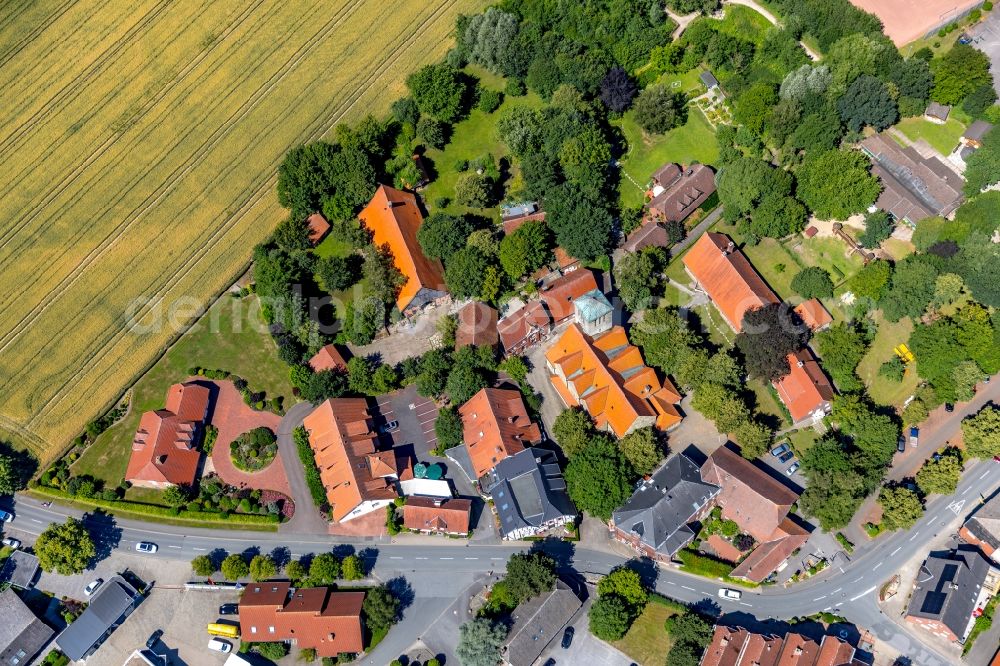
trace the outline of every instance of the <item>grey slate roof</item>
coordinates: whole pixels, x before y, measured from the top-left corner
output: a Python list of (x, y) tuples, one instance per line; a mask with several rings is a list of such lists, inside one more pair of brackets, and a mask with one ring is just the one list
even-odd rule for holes
[(963, 134), (962, 138), (981, 141), (986, 134), (993, 128), (993, 125), (983, 120), (977, 120), (970, 124)]
[(8, 582), (13, 586), (23, 589), (29, 588), (39, 568), (38, 558), (32, 554), (17, 549), (10, 556), (0, 571), (0, 582)]
[(529, 447), (500, 461), (494, 468), (483, 477), (482, 484), (485, 493), (492, 497), (500, 522), (501, 532), (505, 535), (515, 530), (526, 526), (537, 527), (549, 521), (565, 516), (575, 516), (577, 512), (566, 491), (566, 484), (554, 453), (545, 449)]
[(56, 641), (62, 651), (73, 661), (82, 659), (114, 629), (134, 607), (137, 591), (119, 576), (115, 576), (104, 584), (91, 600), (90, 604), (84, 612), (57, 637)]
[(706, 71), (700, 74), (699, 78), (706, 87), (711, 88), (720, 84), (714, 74), (709, 71)]
[(562, 630), (582, 605), (581, 601), (565, 583), (558, 579), (554, 590), (532, 598), (519, 605), (512, 614), (513, 624), (502, 649), (502, 656), (505, 662), (513, 666), (529, 666), (535, 662), (550, 642), (559, 636)]
[(995, 550), (1000, 550), (1000, 497), (995, 497), (980, 508), (974, 515), (967, 520), (964, 526), (976, 539), (991, 546)]
[(31, 663), (32, 659), (50, 640), (54, 631), (34, 615), (31, 611), (11, 589), (0, 592), (0, 609), (2, 609), (3, 619), (0, 623), (0, 665), (25, 665)]
[(951, 110), (950, 106), (945, 105), (932, 101), (927, 107), (925, 111), (925, 115), (943, 120), (947, 120)]
[(613, 522), (619, 529), (637, 534), (641, 542), (670, 557), (694, 538), (694, 533), (687, 525), (699, 510), (720, 492), (719, 486), (704, 482), (701, 477), (700, 467), (683, 453), (669, 458), (652, 476), (648, 481), (643, 481), (624, 505), (613, 513)]
[(918, 572), (915, 586), (906, 615), (939, 621), (948, 627), (960, 639), (964, 639), (980, 590), (992, 566), (977, 549), (961, 549), (942, 555), (929, 555)]

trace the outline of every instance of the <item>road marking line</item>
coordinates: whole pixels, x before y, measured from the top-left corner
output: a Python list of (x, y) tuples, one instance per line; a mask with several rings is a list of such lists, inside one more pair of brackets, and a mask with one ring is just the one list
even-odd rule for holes
[(452, 560), (455, 558), (451, 557), (441, 557), (438, 559), (443, 560)]
[(882, 564), (884, 562), (880, 562), (874, 566), (873, 569), (873, 570), (877, 570)]
[(875, 591), (876, 587), (877, 586), (873, 586), (856, 596), (851, 598), (850, 601), (855, 601), (860, 598)]
[(893, 550), (889, 557), (894, 556), (895, 556), (898, 551), (901, 550), (901, 547), (898, 547), (894, 550)]
[(168, 545), (169, 548), (180, 549), (181, 547), (182, 546), (172, 545)]
[(826, 612), (830, 610), (831, 610), (832, 607), (825, 607), (822, 612)]
[(919, 534), (919, 531), (918, 531), (912, 535), (911, 536), (909, 540), (910, 541), (912, 542)]
[(860, 577), (858, 578), (851, 582), (853, 583), (860, 582), (862, 579), (862, 577)]
[(402, 557), (398, 556), (392, 556), (388, 559), (399, 560), (403, 559)]
[(415, 557), (416, 560), (426, 560), (429, 558), (425, 557)]
[(989, 470), (985, 471), (984, 472), (980, 477), (977, 478), (981, 479), (985, 478), (989, 473)]
[(493, 557), (495, 558), (489, 558), (493, 561), (501, 561), (505, 558), (497, 558)]
[(962, 498), (963, 497), (968, 494), (971, 490), (971, 488), (966, 488), (961, 494)]
[(205, 551), (208, 549), (204, 548), (200, 548), (194, 547), (193, 550), (198, 551)]
[(843, 588), (838, 588), (831, 593), (831, 594), (835, 594), (841, 591), (842, 589)]
[(677, 586), (677, 583), (672, 581), (668, 581), (670, 580), (664, 582), (668, 583), (666, 584)]
[(826, 598), (827, 595), (824, 595), (815, 599), (813, 599), (814, 603), (816, 601), (818, 601)]
[(688, 586), (680, 586), (684, 589), (686, 589), (692, 591), (697, 591), (693, 588)]
[(744, 606), (751, 607), (752, 607), (752, 605), (748, 603), (743, 602), (739, 602), (739, 604)]
[(466, 557), (463, 559), (468, 560), (478, 560), (478, 557)]
[(42, 522), (43, 521), (33, 518), (30, 519), (33, 521), (33, 522), (41, 524)]

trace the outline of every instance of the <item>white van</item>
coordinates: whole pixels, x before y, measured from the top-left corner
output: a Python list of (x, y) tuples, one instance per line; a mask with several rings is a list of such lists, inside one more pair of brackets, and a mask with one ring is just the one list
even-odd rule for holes
[(233, 647), (228, 641), (218, 638), (212, 638), (208, 644), (208, 649), (222, 653), (229, 653)]

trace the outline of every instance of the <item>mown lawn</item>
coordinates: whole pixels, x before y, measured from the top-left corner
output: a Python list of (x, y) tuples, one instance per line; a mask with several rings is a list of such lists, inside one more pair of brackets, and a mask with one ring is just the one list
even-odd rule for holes
[(838, 238), (824, 237), (803, 238), (799, 236), (797, 240), (790, 244), (792, 248), (800, 257), (803, 264), (811, 266), (819, 266), (828, 272), (835, 285), (839, 284), (851, 277), (861, 269), (863, 265), (862, 259), (855, 254), (847, 255), (848, 248), (845, 242)]
[(791, 288), (791, 281), (802, 267), (797, 258), (792, 254), (779, 242), (774, 239), (766, 238), (759, 243), (753, 246), (748, 245), (743, 247), (743, 251), (756, 269), (776, 293), (784, 300), (791, 300), (795, 297), (795, 293)]
[(858, 374), (865, 383), (871, 398), (877, 404), (891, 406), (900, 406), (915, 390), (919, 380), (913, 364), (908, 365), (906, 374), (902, 382), (894, 382), (878, 375), (879, 367), (894, 356), (893, 348), (898, 344), (907, 342), (913, 330), (913, 322), (907, 318), (896, 323), (888, 322), (882, 316), (880, 311), (873, 315), (879, 328), (870, 349), (859, 365)]
[(911, 140), (916, 141), (923, 139), (944, 156), (949, 155), (958, 144), (961, 136), (965, 129), (966, 125), (955, 118), (955, 109), (944, 125), (940, 125), (930, 122), (922, 116), (906, 118), (898, 123), (897, 128)]
[(758, 379), (748, 381), (746, 385), (753, 393), (756, 399), (756, 410), (762, 414), (766, 415), (774, 419), (782, 428), (789, 427), (791, 424), (786, 415), (786, 411), (779, 402), (771, 388), (770, 384)]
[(643, 611), (623, 638), (610, 644), (620, 650), (641, 666), (662, 666), (666, 654), (672, 646), (673, 642), (665, 627), (665, 623), (668, 618), (678, 614), (674, 609), (658, 603), (649, 602), (645, 607)]
[[(687, 123), (662, 135), (651, 135), (642, 130), (636, 122), (632, 112), (626, 113), (618, 123), (627, 141), (628, 151), (619, 162), (623, 172), (620, 197), (622, 205), (633, 206), (642, 204), (645, 186), (655, 171), (666, 163), (673, 162), (685, 165), (695, 162), (713, 165), (718, 161), (718, 149), (713, 130), (699, 109), (689, 105)], [(697, 78), (698, 70), (693, 70), (690, 74)], [(678, 80), (683, 80), (686, 74)]]
[(787, 434), (787, 439), (790, 440), (793, 450), (799, 457), (803, 456), (815, 443), (820, 437), (819, 433), (813, 428), (803, 428)]
[(725, 9), (725, 16), (723, 20), (711, 20), (717, 30), (722, 33), (753, 42), (759, 46), (763, 43), (765, 34), (772, 24), (761, 14), (750, 7), (734, 5), (728, 5)]
[(235, 299), (227, 294), (220, 298), (199, 321), (134, 384), (131, 409), (124, 419), (97, 438), (73, 466), (73, 473), (79, 475), (88, 474), (113, 486), (120, 482), (126, 469), (132, 440), (142, 412), (162, 408), (169, 386), (188, 378), (188, 369), (196, 366), (230, 371), (245, 378), (253, 391), (265, 391), (267, 398), (283, 396), (285, 408), (294, 402), (287, 367), (280, 360), (260, 313), (258, 300), (254, 297)]

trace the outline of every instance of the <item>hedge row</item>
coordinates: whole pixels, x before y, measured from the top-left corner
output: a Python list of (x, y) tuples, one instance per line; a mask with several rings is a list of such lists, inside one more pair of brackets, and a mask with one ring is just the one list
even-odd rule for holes
[(300, 426), (293, 432), (293, 438), (296, 445), (299, 457), (303, 465), (305, 473), (305, 479), (314, 503), (321, 512), (326, 512), (328, 508), (326, 491), (320, 476), (320, 473), (315, 461), (315, 457), (308, 438), (308, 433), (304, 427)]
[(95, 498), (79, 498), (61, 490), (42, 486), (38, 486), (33, 489), (40, 494), (98, 508), (103, 508), (113, 512), (117, 511), (146, 516), (159, 517), (199, 523), (226, 523), (253, 526), (276, 526), (280, 520), (279, 516), (272, 515), (223, 513), (219, 512), (192, 511), (126, 500), (112, 501)]

